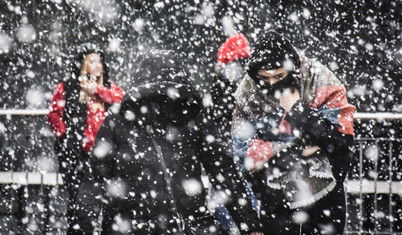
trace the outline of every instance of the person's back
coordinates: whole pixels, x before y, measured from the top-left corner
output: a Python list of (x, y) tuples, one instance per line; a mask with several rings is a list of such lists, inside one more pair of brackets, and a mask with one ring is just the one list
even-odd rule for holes
[[(205, 210), (204, 205), (205, 192), (201, 179), (201, 164), (199, 159), (202, 141), (201, 136), (197, 133), (195, 123), (184, 122), (176, 124), (169, 122), (169, 117), (154, 117), (155, 105), (159, 106), (156, 101), (147, 105), (136, 102), (128, 96), (123, 102), (119, 113), (107, 117), (105, 123), (106, 127), (100, 134), (100, 140), (94, 153), (101, 155), (103, 150), (109, 148), (109, 143), (114, 143), (114, 162), (118, 163), (105, 172), (109, 179), (117, 184), (121, 184), (123, 191), (116, 190), (117, 193), (136, 192), (126, 195), (129, 199), (116, 195), (112, 208), (117, 212), (129, 215), (134, 210), (144, 222), (151, 221), (158, 217), (162, 217), (173, 206), (167, 201), (170, 193), (167, 188), (164, 171), (168, 171), (170, 175), (170, 183), (175, 196), (184, 200), (175, 200), (175, 206), (185, 218), (191, 215), (196, 217), (204, 215)], [(166, 94), (159, 96), (152, 93), (152, 99), (162, 98)], [(198, 113), (193, 112), (190, 118), (194, 118)], [(149, 88), (139, 87), (138, 91), (145, 90)], [(128, 95), (137, 93), (137, 91), (130, 91)], [(137, 124), (140, 119), (144, 120), (141, 124)], [(182, 95), (188, 91), (180, 90)], [(145, 114), (140, 111), (148, 110)], [(149, 89), (155, 89), (152, 85)]]
[[(208, 210), (206, 203), (206, 191), (201, 180), (201, 165), (203, 165), (216, 187), (222, 190), (229, 189), (232, 195), (230, 197), (231, 211), (237, 210), (236, 221), (246, 223), (251, 231), (258, 222), (257, 214), (252, 210), (248, 201), (244, 199), (245, 204), (240, 205), (242, 196), (245, 191), (235, 170), (232, 160), (207, 131), (211, 127), (204, 114), (201, 97), (191, 85), (188, 73), (176, 59), (173, 53), (161, 51), (147, 57), (142, 63), (133, 83), (133, 87), (122, 100), (120, 108), (112, 109), (112, 113), (106, 118), (98, 134), (93, 153), (96, 157), (92, 161), (94, 178), (100, 183), (107, 182), (106, 188), (109, 195), (105, 213), (104, 230), (110, 233), (117, 228), (122, 233), (145, 234), (160, 234), (189, 229), (199, 230), (197, 234), (221, 234), (221, 230)], [(118, 226), (123, 223), (130, 226)]]

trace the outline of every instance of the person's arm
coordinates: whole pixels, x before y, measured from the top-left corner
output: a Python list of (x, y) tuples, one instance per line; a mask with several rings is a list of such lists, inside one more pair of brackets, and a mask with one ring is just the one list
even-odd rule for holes
[(65, 105), (64, 88), (63, 83), (59, 83), (56, 87), (54, 93), (48, 115), (47, 116), (47, 120), (48, 122), (51, 126), (57, 138), (59, 138), (64, 135), (65, 131), (66, 133), (66, 128), (64, 120)]
[(342, 87), (325, 87), (320, 91), (316, 91), (320, 94), (319, 97), (324, 100), (320, 106), (321, 109), (317, 110), (313, 110), (307, 103), (299, 99), (291, 106), (285, 119), (288, 122), (297, 130), (300, 138), (306, 140), (308, 144), (313, 144), (319, 146), (321, 150), (331, 153), (335, 150), (341, 148), (347, 148), (353, 140), (353, 115), (355, 108), (346, 101), (346, 90)]
[[(257, 170), (262, 168), (264, 164), (284, 149), (290, 147), (294, 138), (292, 135), (287, 123), (282, 119), (280, 115), (273, 114), (257, 121), (251, 122), (246, 121), (233, 128), (232, 136), (233, 140), (233, 146), (236, 154), (244, 165), (245, 169), (255, 172)], [(274, 123), (280, 123), (276, 128)]]
[(91, 96), (94, 95), (101, 99), (102, 101), (103, 102), (112, 104), (113, 103), (120, 103), (121, 99), (123, 98), (124, 94), (123, 90), (113, 82), (112, 81), (110, 82), (111, 86), (110, 88), (107, 88), (102, 85), (97, 84), (94, 80), (88, 80), (81, 84), (81, 89)]
[(288, 122), (295, 128), (295, 132), (300, 140), (304, 141), (306, 145), (316, 145), (323, 151), (330, 155), (329, 160), (331, 163), (333, 172), (336, 179), (341, 181), (345, 179), (353, 154), (352, 148), (353, 144), (353, 115), (355, 111), (355, 107), (349, 104), (346, 99), (346, 91), (344, 86), (326, 86), (316, 89), (316, 97), (312, 103), (308, 104), (302, 100), (298, 100), (292, 105), (295, 99), (290, 97), (291, 102), (285, 102), (282, 100), (281, 104), (288, 103), (282, 107), (286, 110), (288, 106), (288, 113), (285, 119)]
[(96, 90), (94, 94), (98, 96), (103, 102), (110, 103), (120, 103), (121, 99), (123, 98), (124, 94), (123, 90), (113, 82), (112, 81), (110, 82), (111, 86), (109, 89), (103, 86), (98, 85), (96, 86)]

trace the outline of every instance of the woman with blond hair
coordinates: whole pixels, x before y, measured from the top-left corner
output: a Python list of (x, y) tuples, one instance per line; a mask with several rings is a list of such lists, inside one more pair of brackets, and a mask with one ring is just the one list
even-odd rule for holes
[(56, 137), (55, 150), (59, 163), (59, 172), (63, 174), (63, 182), (69, 194), (67, 217), (70, 224), (72, 219), (73, 209), (80, 186), (85, 175), (89, 170), (88, 161), (97, 132), (105, 117), (105, 113), (112, 104), (119, 103), (124, 95), (122, 89), (113, 82), (109, 80), (108, 68), (104, 60), (104, 55), (101, 50), (92, 45), (87, 45), (82, 47), (78, 53), (76, 58), (72, 61), (68, 75), (57, 84), (51, 104), (49, 113), (47, 119), (53, 130)]

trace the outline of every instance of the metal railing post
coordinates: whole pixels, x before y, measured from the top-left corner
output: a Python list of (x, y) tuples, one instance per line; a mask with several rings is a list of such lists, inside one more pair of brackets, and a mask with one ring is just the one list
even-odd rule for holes
[[(375, 173), (374, 176), (374, 233), (377, 233), (378, 219), (377, 220), (378, 214), (378, 204), (377, 195), (378, 197), (377, 191), (378, 173), (378, 156), (375, 157), (374, 168)], [(378, 153), (379, 155), (379, 151), (378, 140), (376, 140), (375, 143), (376, 151), (377, 149)]]
[(393, 165), (392, 155), (393, 145), (391, 140), (389, 143), (389, 181), (389, 218), (390, 226), (389, 230), (391, 235), (393, 231), (393, 213), (392, 208), (393, 210), (392, 201), (392, 175), (393, 177), (392, 170), (392, 163)]
[(359, 195), (360, 201), (359, 209), (360, 209), (358, 214), (359, 220), (359, 234), (362, 234), (363, 232), (363, 195), (362, 191), (363, 187), (363, 176), (362, 178), (363, 172), (363, 146), (361, 142), (360, 141), (359, 148), (359, 175), (360, 187), (360, 191)]

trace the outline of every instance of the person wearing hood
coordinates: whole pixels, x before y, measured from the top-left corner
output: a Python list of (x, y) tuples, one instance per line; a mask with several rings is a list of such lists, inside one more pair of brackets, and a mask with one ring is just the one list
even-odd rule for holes
[(59, 172), (63, 174), (63, 182), (69, 194), (67, 214), (68, 223), (71, 223), (73, 215), (74, 207), (79, 189), (85, 176), (89, 171), (87, 163), (89, 159), (93, 144), (99, 128), (104, 120), (106, 112), (112, 104), (119, 103), (123, 96), (123, 90), (113, 82), (109, 80), (108, 68), (104, 59), (104, 55), (102, 51), (94, 45), (90, 44), (86, 44), (81, 47), (72, 63), (67, 77), (63, 78), (57, 85), (53, 96), (47, 120), (56, 135), (55, 152), (59, 162)]
[(353, 115), (356, 108), (348, 103), (345, 88), (333, 73), (320, 63), (300, 55), (286, 38), (273, 31), (262, 33), (257, 40), (250, 56), (246, 75), (235, 93), (236, 107), (233, 119), (233, 141), (236, 153), (243, 161), (244, 167), (252, 173), (248, 179), (256, 196), (261, 202), (261, 220), (264, 226), (264, 231), (274, 234), (343, 234), (346, 212), (344, 182), (353, 154)]
[(238, 174), (235, 169), (232, 158), (223, 149), (212, 133), (215, 127), (205, 113), (201, 96), (191, 84), (193, 81), (179, 56), (171, 51), (155, 50), (146, 55), (134, 77), (131, 90), (125, 95), (119, 109), (112, 109), (99, 130), (91, 160), (94, 178), (105, 190), (103, 221), (102, 229), (105, 234), (220, 234), (224, 232), (218, 223), (210, 213), (206, 201), (207, 192), (202, 181), (202, 166), (204, 167), (211, 184), (219, 190), (222, 197), (226, 198), (227, 205), (233, 217), (244, 233), (260, 234), (258, 215), (252, 208)]

